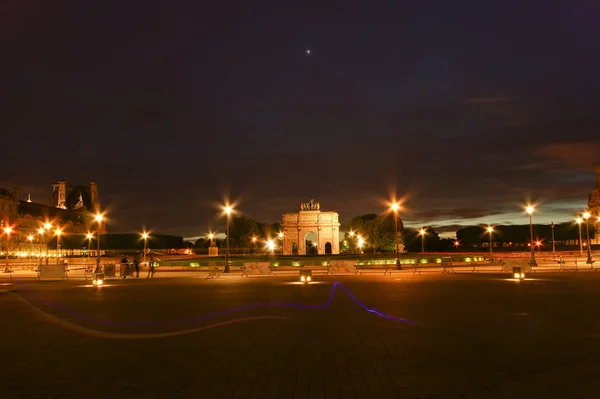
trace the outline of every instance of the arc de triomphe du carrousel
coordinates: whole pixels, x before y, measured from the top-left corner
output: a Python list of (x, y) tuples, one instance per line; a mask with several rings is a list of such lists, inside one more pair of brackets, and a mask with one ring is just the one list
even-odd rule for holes
[[(320, 204), (313, 199), (301, 204), (299, 213), (284, 213), (282, 226), (283, 234), (283, 255), (303, 255), (312, 253), (319, 254), (339, 254), (339, 216), (337, 212), (329, 211), (321, 211)], [(307, 248), (307, 242), (312, 248)]]

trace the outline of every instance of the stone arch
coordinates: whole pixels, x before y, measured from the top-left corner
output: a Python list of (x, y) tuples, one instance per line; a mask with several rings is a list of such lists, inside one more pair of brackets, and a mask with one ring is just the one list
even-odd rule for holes
[(298, 248), (298, 244), (296, 242), (292, 242), (291, 249), (292, 256), (293, 255), (298, 255), (299, 251)]
[[(319, 203), (311, 199), (309, 202), (301, 204), (299, 212), (293, 213), (284, 213), (283, 217), (282, 230), (284, 234), (284, 255), (292, 255), (292, 243), (297, 243), (298, 255), (304, 255), (312, 253), (325, 254), (325, 243), (331, 242), (331, 254), (339, 254), (339, 216), (337, 212), (329, 211), (322, 211)], [(306, 237), (309, 236), (309, 248), (307, 248)], [(313, 232), (316, 236), (312, 235)]]
[(306, 254), (309, 255), (315, 255), (319, 253), (318, 248), (318, 234), (311, 230), (304, 235), (304, 239), (306, 250)]
[(324, 253), (327, 254), (332, 254), (332, 244), (330, 242), (326, 242), (324, 248)]

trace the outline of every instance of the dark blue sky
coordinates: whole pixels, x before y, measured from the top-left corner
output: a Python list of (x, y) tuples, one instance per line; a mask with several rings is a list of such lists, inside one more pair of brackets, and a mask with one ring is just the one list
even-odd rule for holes
[(66, 179), (75, 184), (98, 181), (103, 202), (109, 204), (114, 231), (131, 231), (144, 224), (156, 231), (189, 236), (203, 234), (209, 226), (219, 230), (215, 206), (227, 192), (247, 215), (261, 221), (279, 222), (281, 213), (297, 210), (300, 202), (314, 196), (324, 208), (339, 211), (343, 222), (361, 213), (380, 212), (391, 190), (409, 197), (403, 217), (408, 225), (448, 226), (481, 222), (526, 222), (518, 207), (528, 199), (540, 203), (538, 221), (568, 221), (585, 203), (594, 183), (593, 166), (600, 161), (600, 54), (600, 5), (595, 1), (386, 1), (211, 2), (187, 1), (55, 1), (11, 0), (0, 3), (0, 127), (3, 151), (0, 187), (18, 186), (40, 203), (49, 200), (53, 180)]

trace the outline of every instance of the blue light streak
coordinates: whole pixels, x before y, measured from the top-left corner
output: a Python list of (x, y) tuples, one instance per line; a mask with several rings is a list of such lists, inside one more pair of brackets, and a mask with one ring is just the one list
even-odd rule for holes
[(91, 317), (59, 304), (54, 303), (41, 298), (34, 293), (30, 289), (24, 288), (34, 300), (59, 310), (86, 321), (106, 325), (137, 326), (143, 326), (164, 325), (191, 322), (196, 322), (232, 313), (255, 308), (268, 307), (284, 307), (301, 309), (318, 310), (325, 309), (331, 305), (335, 297), (336, 287), (342, 289), (348, 297), (364, 310), (377, 316), (388, 320), (410, 324), (418, 324), (417, 322), (384, 313), (374, 308), (368, 307), (360, 301), (340, 282), (335, 281), (332, 286), (329, 298), (325, 303), (318, 305), (312, 305), (293, 302), (259, 302), (226, 309), (194, 317), (175, 320), (155, 321), (122, 321), (104, 320)]

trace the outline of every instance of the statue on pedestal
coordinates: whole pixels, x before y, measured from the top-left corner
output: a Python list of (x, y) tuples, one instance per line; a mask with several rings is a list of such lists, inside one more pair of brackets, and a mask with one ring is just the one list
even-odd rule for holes
[(313, 199), (315, 198), (311, 198), (308, 202), (304, 203), (301, 203), (300, 210), (303, 211), (309, 211), (320, 210), (320, 204)]

